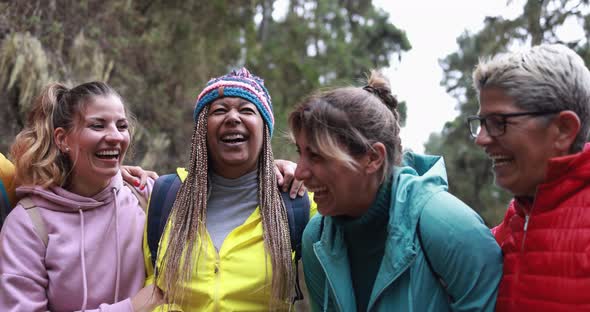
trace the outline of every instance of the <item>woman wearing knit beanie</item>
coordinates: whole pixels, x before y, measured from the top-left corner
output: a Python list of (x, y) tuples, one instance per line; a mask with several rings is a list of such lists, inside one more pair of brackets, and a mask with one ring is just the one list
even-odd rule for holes
[[(194, 114), (195, 125), (188, 168), (177, 170), (182, 182), (160, 239), (155, 260), (155, 280), (164, 293), (170, 310), (180, 309), (184, 311), (255, 311), (288, 309), (295, 283), (288, 217), (277, 183), (271, 146), (274, 122), (271, 99), (261, 79), (244, 68), (211, 80), (198, 96)], [(147, 269), (151, 270), (152, 251), (144, 246)], [(148, 212), (148, 226), (152, 215)]]

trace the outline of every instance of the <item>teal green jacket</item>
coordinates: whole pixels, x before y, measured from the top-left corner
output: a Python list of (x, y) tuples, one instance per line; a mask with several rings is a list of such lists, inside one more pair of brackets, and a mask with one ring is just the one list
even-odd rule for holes
[[(404, 166), (395, 168), (393, 175), (387, 239), (383, 258), (369, 300), (367, 311), (494, 311), (498, 285), (502, 275), (502, 258), (501, 251), (490, 231), (474, 211), (447, 191), (446, 171), (442, 157), (405, 153)], [(347, 247), (344, 242), (343, 231), (330, 217), (316, 215), (306, 227), (303, 237), (302, 256), (306, 282), (313, 311), (356, 311), (355, 295), (351, 279)]]

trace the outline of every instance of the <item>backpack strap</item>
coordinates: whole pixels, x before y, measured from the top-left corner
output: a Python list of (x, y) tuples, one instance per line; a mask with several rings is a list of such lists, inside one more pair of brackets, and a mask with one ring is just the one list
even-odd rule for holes
[(7, 190), (4, 184), (0, 178), (0, 227), (1, 229), (2, 225), (8, 214), (11, 210), (11, 203), (10, 203)]
[(160, 177), (156, 180), (152, 191), (149, 205), (147, 223), (147, 239), (150, 252), (152, 265), (155, 269), (159, 242), (176, 197), (178, 191), (182, 183), (179, 176), (176, 174), (168, 174)]
[(295, 253), (295, 260), (298, 261), (301, 257), (301, 244), (303, 231), (309, 220), (310, 210), (310, 203), (307, 193), (303, 196), (291, 199), (288, 192), (281, 192), (282, 197), (284, 202), (287, 214), (289, 226), (291, 245), (292, 249)]
[(448, 297), (449, 301), (450, 302), (454, 302), (453, 297), (449, 294), (448, 290), (448, 286), (447, 284), (442, 277), (434, 268), (428, 256), (428, 253), (424, 243), (423, 243), (420, 226), (420, 219), (418, 219), (417, 228), (417, 234), (419, 242), (422, 247), (423, 254), (428, 266), (430, 270), (439, 282), (443, 288)]
[(144, 212), (146, 211), (147, 205), (147, 201), (144, 195), (138, 191), (135, 187), (128, 183), (129, 182), (124, 181), (123, 184), (130, 189), (132, 193), (138, 200), (139, 204)]
[(289, 226), (289, 230), (292, 250), (295, 252), (295, 283), (296, 283), (295, 287), (296, 293), (293, 299), (293, 303), (298, 300), (302, 300), (304, 298), (303, 293), (300, 287), (299, 278), (299, 271), (298, 264), (301, 257), (301, 244), (303, 231), (309, 220), (310, 212), (310, 203), (308, 194), (304, 194), (304, 196), (298, 197), (291, 199), (288, 192), (281, 192), (282, 197), (284, 202), (287, 214)]
[(39, 213), (39, 209), (30, 198), (26, 197), (20, 201), (20, 205), (21, 204), (28, 214), (33, 224), (34, 230), (43, 243), (46, 248), (48, 244), (48, 234), (46, 229), (45, 224)]

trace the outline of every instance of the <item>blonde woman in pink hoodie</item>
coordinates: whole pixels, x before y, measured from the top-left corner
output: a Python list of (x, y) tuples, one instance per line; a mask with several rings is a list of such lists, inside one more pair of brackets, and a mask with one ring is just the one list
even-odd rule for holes
[(89, 82), (70, 89), (60, 84), (49, 85), (37, 99), (29, 117), (29, 123), (17, 137), (12, 149), (12, 155), (15, 162), (18, 195), (22, 199), (7, 217), (0, 233), (0, 311), (149, 311), (162, 302), (160, 291), (152, 286), (143, 287), (145, 276), (142, 248), (145, 214), (139, 203), (141, 196), (147, 198), (154, 182), (149, 180), (146, 188), (133, 190), (124, 186), (121, 174), (121, 165), (130, 142), (133, 126), (119, 95), (105, 83)]

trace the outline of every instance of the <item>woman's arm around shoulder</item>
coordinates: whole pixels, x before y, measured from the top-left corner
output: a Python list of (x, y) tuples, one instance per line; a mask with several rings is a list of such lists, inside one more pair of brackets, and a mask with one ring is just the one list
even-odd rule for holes
[(443, 191), (436, 194), (426, 203), (420, 219), (419, 226), (423, 249), (433, 268), (447, 286), (446, 291), (453, 299), (451, 305), (452, 311), (494, 311), (498, 285), (502, 276), (502, 256), (501, 251), (490, 231), (477, 213), (451, 194)]

